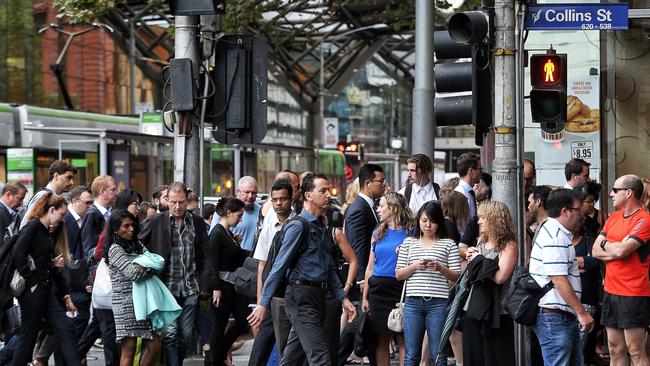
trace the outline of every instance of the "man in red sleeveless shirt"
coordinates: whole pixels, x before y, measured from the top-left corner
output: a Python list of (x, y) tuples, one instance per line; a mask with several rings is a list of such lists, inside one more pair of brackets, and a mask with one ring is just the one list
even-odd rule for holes
[(616, 180), (610, 196), (617, 211), (608, 218), (601, 233), (594, 243), (592, 254), (606, 264), (605, 293), (602, 310), (601, 323), (606, 326), (611, 360), (611, 365), (628, 365), (627, 353), (631, 356), (634, 365), (649, 365), (648, 358), (644, 347), (645, 329), (650, 323), (650, 282), (648, 276), (650, 265), (650, 243), (650, 215), (641, 207), (640, 200), (644, 187), (640, 178), (634, 175), (625, 175)]

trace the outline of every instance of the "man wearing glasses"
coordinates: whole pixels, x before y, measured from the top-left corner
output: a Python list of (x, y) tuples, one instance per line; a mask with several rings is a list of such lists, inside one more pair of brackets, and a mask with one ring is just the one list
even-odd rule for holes
[(590, 180), (589, 171), (590, 164), (584, 160), (575, 158), (569, 161), (565, 166), (565, 174), (566, 182), (563, 188), (572, 189), (580, 185), (584, 185)]
[(549, 217), (539, 230), (533, 242), (530, 264), (530, 273), (541, 288), (552, 282), (553, 288), (544, 295), (538, 303), (539, 311), (533, 330), (539, 341), (545, 365), (569, 365), (574, 366), (583, 365), (583, 356), (580, 339), (580, 331), (590, 332), (594, 324), (593, 319), (580, 302), (581, 287), (579, 267), (572, 241), (573, 235), (579, 232), (583, 219), (581, 214), (582, 198), (576, 191), (562, 188), (551, 192), (545, 202)]
[(605, 263), (606, 269), (603, 304), (602, 308), (601, 323), (606, 326), (611, 360), (612, 365), (629, 365), (628, 352), (634, 365), (649, 365), (644, 343), (646, 326), (650, 325), (650, 284), (648, 277), (650, 266), (648, 239), (650, 239), (650, 215), (641, 207), (640, 200), (644, 187), (641, 179), (634, 175), (625, 175), (616, 180), (610, 194), (616, 211), (608, 218), (592, 249), (592, 255)]
[[(232, 231), (235, 235), (236, 239), (240, 240), (240, 247), (246, 250), (252, 249), (258, 223), (261, 206), (256, 202), (258, 191), (258, 184), (255, 178), (248, 176), (243, 176), (238, 182), (236, 192), (236, 198), (244, 202), (244, 214), (240, 222)], [(220, 217), (216, 214), (211, 223), (210, 232), (219, 221)]]

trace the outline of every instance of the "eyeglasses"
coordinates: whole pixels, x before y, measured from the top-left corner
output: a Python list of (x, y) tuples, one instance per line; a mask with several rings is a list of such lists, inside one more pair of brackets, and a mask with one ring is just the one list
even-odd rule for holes
[(374, 182), (378, 182), (383, 185), (386, 185), (387, 183), (387, 181), (385, 179), (379, 180), (374, 179), (370, 181)]
[(93, 204), (94, 201), (93, 200), (90, 200), (86, 201), (81, 201), (84, 205), (88, 206), (92, 204)]
[(273, 198), (270, 200), (274, 203), (283, 203), (291, 199), (290, 197), (275, 197), (277, 198)]
[(634, 188), (618, 188), (615, 187), (611, 189), (614, 193), (618, 193), (619, 191), (626, 190), (634, 190)]

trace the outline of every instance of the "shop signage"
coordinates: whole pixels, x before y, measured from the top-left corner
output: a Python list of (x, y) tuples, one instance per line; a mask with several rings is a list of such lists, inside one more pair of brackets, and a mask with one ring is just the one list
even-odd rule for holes
[(28, 203), (34, 192), (35, 160), (33, 148), (7, 148), (7, 181), (14, 182), (20, 182), (28, 189), (24, 201)]
[(628, 3), (559, 4), (551, 3), (553, 4), (538, 4), (529, 6), (525, 20), (524, 28), (528, 30), (624, 30), (628, 29)]

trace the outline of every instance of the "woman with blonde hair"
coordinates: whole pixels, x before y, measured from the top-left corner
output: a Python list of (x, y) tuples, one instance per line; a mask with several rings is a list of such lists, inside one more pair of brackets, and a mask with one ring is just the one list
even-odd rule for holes
[(395, 278), (395, 271), (398, 255), (398, 249), (413, 230), (413, 219), (408, 204), (402, 195), (395, 192), (388, 192), (380, 200), (377, 212), (381, 222), (373, 234), (369, 259), (365, 274), (363, 292), (362, 311), (370, 313), (370, 321), (377, 336), (376, 353), (376, 364), (380, 366), (388, 366), (390, 362), (390, 344), (392, 336), (396, 336), (400, 351), (400, 366), (404, 362), (404, 348), (403, 335), (394, 333), (387, 328), (388, 314), (400, 300), (403, 283)]
[(359, 183), (359, 178), (357, 177), (351, 184), (347, 190), (346, 193), (346, 201), (343, 205), (341, 210), (342, 214), (344, 214), (346, 209), (358, 196), (360, 188)]
[[(72, 301), (61, 271), (70, 259), (65, 227), (62, 223), (67, 210), (67, 201), (59, 195), (47, 192), (35, 203), (28, 217), (28, 222), (22, 229), (11, 254), (17, 270), (25, 281), (25, 289), (17, 296), (21, 309), (22, 339), (13, 357), (11, 365), (24, 366), (30, 362), (38, 333), (45, 326), (52, 328), (57, 333), (63, 357), (68, 365), (80, 365), (72, 319), (66, 315), (66, 311), (73, 316), (77, 310)], [(46, 325), (42, 321), (43, 317), (46, 321)]]
[[(477, 212), (479, 228), (479, 239), (477, 247), (471, 247), (467, 249), (467, 259), (470, 263), (481, 255), (484, 259), (482, 263), (484, 269), (489, 259), (499, 266), (494, 275), (487, 280), (474, 282), (470, 290), (470, 295), (464, 306), (466, 311), (463, 321), (463, 357), (465, 366), (486, 365), (495, 365), (504, 366), (515, 365), (514, 348), (514, 330), (513, 321), (502, 308), (501, 301), (505, 294), (518, 257), (518, 251), (513, 220), (506, 205), (502, 202), (492, 201), (485, 201), (479, 205)], [(480, 313), (500, 314), (498, 318), (488, 323), (485, 319), (477, 320), (474, 316), (473, 309), (479, 309)], [(486, 305), (494, 308), (485, 310)]]

